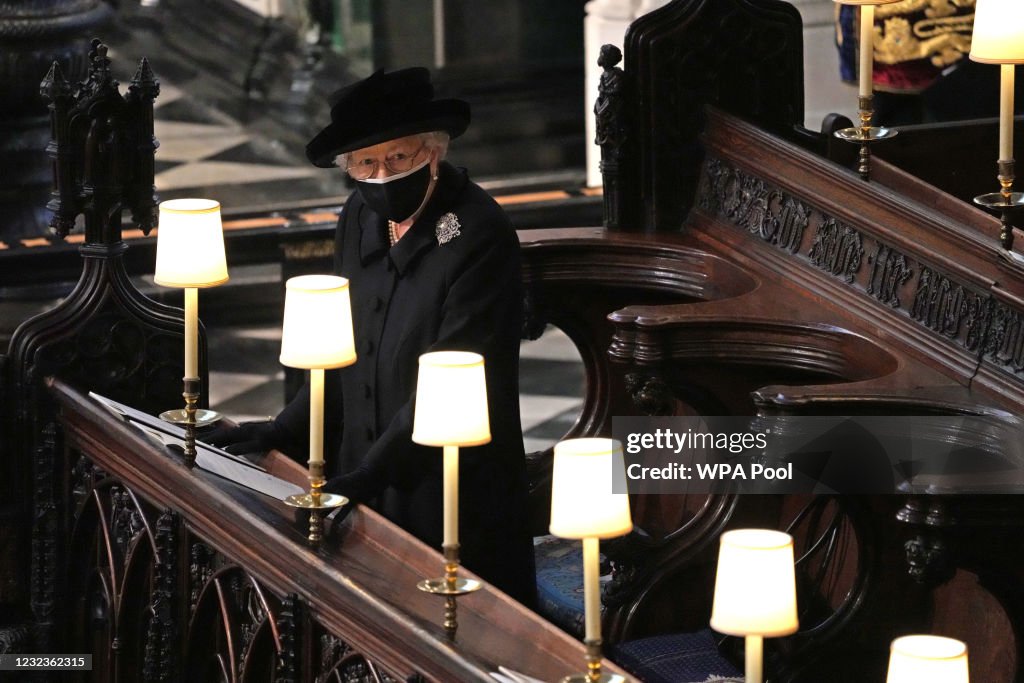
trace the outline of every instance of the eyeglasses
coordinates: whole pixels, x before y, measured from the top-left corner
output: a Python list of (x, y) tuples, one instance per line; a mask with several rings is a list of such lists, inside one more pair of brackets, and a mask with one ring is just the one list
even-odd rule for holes
[[(383, 161), (385, 168), (392, 174), (402, 173), (412, 169), (415, 159), (425, 147), (425, 142), (414, 152), (410, 154), (403, 152), (395, 152), (386, 156)], [(380, 160), (376, 158), (369, 158), (360, 160), (350, 160), (345, 170), (354, 180), (365, 180), (377, 174)]]

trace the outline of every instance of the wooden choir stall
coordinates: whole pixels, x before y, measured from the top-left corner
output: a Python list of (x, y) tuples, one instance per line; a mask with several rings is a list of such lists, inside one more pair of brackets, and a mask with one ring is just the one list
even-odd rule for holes
[[(520, 231), (527, 300), (524, 339), (536, 338), (547, 324), (562, 328), (581, 352), (587, 380), (583, 411), (568, 436), (610, 435), (613, 417), (709, 415), (783, 419), (825, 415), (949, 417), (949, 430), (936, 437), (958, 443), (958, 416), (1013, 420), (1024, 408), (1024, 265), (999, 243), (1000, 221), (969, 203), (993, 183), (996, 123), (912, 127), (872, 149), (870, 182), (857, 175), (854, 147), (831, 136), (845, 122), (831, 116), (820, 133), (803, 128), (803, 61), (800, 13), (781, 0), (676, 0), (634, 22), (626, 36), (621, 69), (616, 49), (606, 48), (598, 111), (606, 226)], [(0, 632), (6, 651), (93, 652), (95, 680), (482, 681), (501, 665), (550, 682), (580, 669), (584, 656), (578, 615), (545, 612), (545, 558), (538, 556), (543, 619), (490, 588), (460, 600), (458, 638), (448, 643), (439, 624), (440, 601), (417, 591), (414, 583), (440, 565), (440, 556), (366, 508), (357, 508), (333, 526), (322, 550), (306, 547), (301, 519), (277, 502), (195, 469), (109, 415), (84, 395), (89, 389), (152, 413), (180, 402), (182, 312), (145, 300), (124, 277), (119, 198), (116, 214), (87, 205), (83, 280), (58, 308), (21, 326), (4, 361), (4, 430), (0, 475), (5, 515), (4, 604), (21, 610), (21, 621)], [(1019, 493), (985, 494), (983, 484), (937, 491), (909, 478), (895, 494), (745, 496), (730, 492), (631, 496), (635, 531), (601, 545), (608, 574), (602, 597), (606, 652), (644, 680), (697, 681), (648, 677), (635, 642), (686, 649), (709, 624), (718, 538), (725, 529), (754, 526), (788, 530), (796, 540), (800, 631), (765, 643), (767, 678), (791, 682), (884, 681), (890, 641), (907, 633), (934, 633), (962, 639), (969, 646), (972, 681), (1024, 682), (1024, 498)], [(552, 452), (529, 454), (536, 533), (545, 534)], [(718, 637), (714, 654), (741, 668), (742, 642)], [(1020, 467), (995, 433), (993, 452), (1012, 473)], [(123, 208), (146, 209), (149, 195), (135, 193)]]

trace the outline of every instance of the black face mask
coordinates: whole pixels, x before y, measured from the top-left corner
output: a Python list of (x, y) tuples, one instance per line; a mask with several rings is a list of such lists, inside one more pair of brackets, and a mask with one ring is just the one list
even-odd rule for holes
[(431, 179), (429, 162), (425, 162), (422, 167), (404, 173), (374, 181), (356, 181), (357, 188), (365, 202), (373, 211), (387, 220), (400, 222), (412, 216), (420, 207), (424, 199)]

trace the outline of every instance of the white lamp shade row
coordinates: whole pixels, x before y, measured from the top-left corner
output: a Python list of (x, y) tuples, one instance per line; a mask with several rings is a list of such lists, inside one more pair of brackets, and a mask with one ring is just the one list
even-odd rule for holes
[(1024, 63), (1024, 3), (1020, 0), (977, 0), (970, 57), (974, 61), (986, 63), (1011, 64)]
[(720, 539), (720, 546), (710, 625), (716, 631), (729, 635), (774, 637), (792, 634), (798, 629), (793, 542), (792, 536), (783, 532), (763, 529), (739, 529), (723, 533)]
[(307, 369), (326, 369), (337, 368), (352, 364), (356, 360), (350, 302), (349, 283), (345, 278), (329, 275), (308, 275), (290, 278), (286, 283), (286, 292), (280, 361), (285, 366)]
[(491, 441), (484, 360), (480, 354), (457, 351), (438, 351), (421, 355), (419, 361), (412, 440), (417, 443), (430, 446), (473, 446), (485, 444)]
[(923, 681), (930, 683), (969, 683), (967, 647), (963, 642), (951, 638), (929, 635), (910, 635), (895, 639), (891, 646), (887, 683), (919, 683)]
[(565, 439), (555, 445), (553, 465), (550, 530), (556, 536), (575, 539), (592, 538), (610, 538), (628, 533), (632, 528), (628, 493), (613, 493), (613, 471), (624, 469), (621, 444), (611, 439), (601, 438)]
[(176, 199), (160, 203), (155, 274), (154, 281), (161, 286), (187, 288), (210, 287), (222, 284), (228, 280), (224, 242), (219, 203), (208, 199)]

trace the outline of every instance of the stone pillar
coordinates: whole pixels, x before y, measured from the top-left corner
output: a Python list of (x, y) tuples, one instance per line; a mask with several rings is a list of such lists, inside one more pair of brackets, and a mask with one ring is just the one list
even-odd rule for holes
[(610, 43), (622, 49), (627, 28), (634, 19), (648, 12), (667, 4), (670, 0), (592, 0), (585, 5), (584, 33), (585, 89), (585, 133), (587, 173), (586, 183), (588, 187), (601, 186), (602, 180), (599, 164), (601, 156), (600, 147), (594, 142), (596, 133), (594, 106), (598, 96), (598, 86), (602, 70), (597, 64), (602, 45)]
[(0, 99), (0, 241), (14, 247), (20, 238), (47, 235), (49, 218), (46, 207), (53, 181), (50, 158), (46, 150), (51, 138), (48, 104), (40, 94), (40, 85), (55, 60), (72, 85), (86, 73), (89, 39), (114, 16), (110, 5), (100, 0), (23, 0), (19, 2), (0, 2), (0, 81), (3, 85), (3, 95)]

